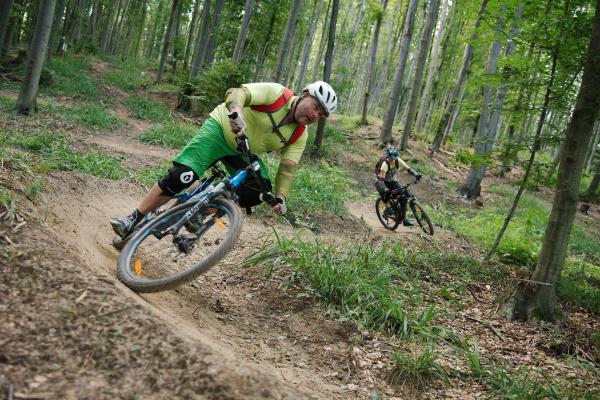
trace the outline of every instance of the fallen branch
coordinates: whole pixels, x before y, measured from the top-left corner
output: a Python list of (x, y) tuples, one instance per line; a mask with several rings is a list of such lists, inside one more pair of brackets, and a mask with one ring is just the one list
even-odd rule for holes
[(503, 335), (495, 328), (494, 328), (492, 324), (486, 321), (481, 320), (474, 317), (469, 316), (465, 315), (465, 318), (469, 319), (476, 322), (480, 323), (490, 330), (499, 338), (503, 341), (505, 341), (505, 339)]

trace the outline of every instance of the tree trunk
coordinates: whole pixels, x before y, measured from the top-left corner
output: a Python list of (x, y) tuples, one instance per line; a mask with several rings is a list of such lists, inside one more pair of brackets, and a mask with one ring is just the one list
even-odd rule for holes
[(437, 35), (435, 37), (432, 49), (432, 53), (429, 65), (425, 86), (423, 91), (415, 125), (415, 130), (418, 132), (422, 131), (424, 123), (427, 106), (429, 102), (432, 84), (434, 78), (435, 68), (437, 64), (438, 56), (442, 37), (443, 39), (447, 16), (448, 0), (442, 0), (442, 6)]
[(173, 0), (169, 22), (167, 28), (164, 39), (162, 52), (158, 71), (157, 76), (156, 83), (161, 83), (162, 77), (164, 71), (165, 65), (168, 55), (171, 36), (175, 22), (175, 20), (179, 6), (179, 2), (182, 0)]
[(65, 6), (65, 0), (59, 0), (59, 3), (55, 12), (53, 25), (52, 26), (50, 35), (48, 43), (47, 56), (46, 62), (49, 63), (52, 61), (52, 58), (56, 49), (56, 42), (57, 34), (59, 30), (64, 12)]
[(448, 123), (453, 111), (458, 105), (458, 98), (467, 75), (474, 49), (473, 45), (471, 43), (475, 41), (478, 35), (477, 30), (480, 25), (481, 21), (489, 0), (482, 0), (479, 12), (475, 23), (474, 30), (465, 49), (463, 57), (463, 61), (458, 78), (453, 90), (452, 95), (447, 104), (447, 106), (443, 113), (442, 118), (438, 126), (434, 140), (430, 150), (430, 154), (432, 157), (434, 153), (438, 151), (441, 146)]
[(433, 30), (437, 17), (439, 9), (439, 0), (430, 0), (428, 15), (423, 30), (421, 42), (418, 55), (414, 80), (407, 112), (400, 146), (401, 150), (405, 150), (408, 144), (408, 140), (411, 135), (417, 104), (422, 86), (423, 74), (428, 54)]
[[(330, 79), (331, 75), (333, 55), (335, 40), (336, 26), (339, 7), (339, 0), (332, 0), (332, 11), (326, 52), (325, 57), (324, 73), (323, 80), (327, 83)], [(318, 125), (314, 145), (316, 154), (320, 154), (325, 127), (325, 119), (321, 118), (318, 123)]]
[(319, 0), (318, 9), (313, 7), (313, 13), (311, 19), (311, 25), (307, 36), (305, 41), (304, 46), (301, 64), (301, 68), (298, 77), (298, 81), (296, 85), (298, 92), (304, 87), (305, 80), (305, 76), (308, 66), (310, 55), (312, 48), (312, 44), (317, 27), (320, 14), (321, 14), (323, 6), (323, 0)]
[(217, 0), (214, 14), (212, 23), (205, 55), (205, 58), (203, 62), (203, 66), (207, 66), (213, 63), (214, 57), (214, 52), (216, 44), (216, 37), (220, 26), (221, 20), (221, 15), (225, 4), (225, 0)]
[[(337, 73), (335, 81), (338, 85), (342, 85), (345, 79), (347, 72), (350, 56), (351, 51), (355, 43), (353, 42), (346, 44), (345, 52), (344, 50), (340, 63), (337, 66)], [(361, 22), (364, 14), (364, 0), (361, 0), (361, 3), (357, 11), (357, 15), (355, 16), (353, 25), (350, 31), (350, 37), (356, 37)]]
[(318, 80), (319, 72), (323, 56), (327, 42), (325, 33), (327, 28), (327, 24), (329, 13), (331, 7), (332, 1), (328, 0), (328, 5), (325, 16), (323, 20), (322, 28), (318, 50), (318, 52), (315, 61), (312, 78), (312, 82)]
[(44, 60), (53, 19), (55, 7), (55, 0), (41, 0), (34, 33), (32, 37), (32, 42), (30, 46), (27, 61), (25, 74), (19, 95), (16, 105), (17, 113), (26, 114), (36, 110), (36, 101), (39, 84), (39, 80)]
[(600, 0), (597, 0), (592, 32), (585, 66), (577, 101), (568, 129), (558, 174), (557, 187), (538, 263), (531, 277), (531, 281), (540, 283), (521, 286), (518, 291), (513, 312), (513, 319), (527, 320), (534, 314), (544, 320), (555, 321), (556, 288), (566, 256), (568, 243), (573, 222), (575, 216), (580, 182), (586, 150), (589, 144), (594, 123), (600, 109), (600, 92), (597, 88), (597, 84), (600, 80)]
[(269, 27), (265, 36), (264, 44), (260, 53), (260, 55), (256, 64), (255, 73), (255, 79), (259, 80), (258, 79), (261, 68), (264, 72), (264, 68), (267, 51), (269, 47), (271, 40), (277, 15), (278, 10), (277, 3), (276, 3), (272, 11), (270, 20)]
[(364, 93), (362, 110), (361, 125), (365, 125), (368, 124), (367, 118), (369, 98), (373, 88), (375, 76), (377, 50), (380, 31), (384, 13), (387, 6), (388, 0), (382, 0), (382, 9), (376, 18), (372, 41), (369, 53), (369, 63), (367, 69), (367, 86)]
[(171, 61), (172, 68), (172, 72), (175, 73), (176, 71), (179, 47), (177, 45), (177, 40), (180, 34), (181, 26), (181, 15), (183, 4), (183, 0), (179, 4), (176, 16), (173, 36), (171, 40), (173, 48), (172, 56)]
[(162, 11), (164, 0), (159, 0), (156, 15), (154, 22), (153, 27), (149, 36), (148, 37), (148, 42), (146, 45), (146, 49), (145, 58), (150, 58), (152, 55), (156, 40), (157, 29), (161, 19)]
[(79, 43), (80, 39), (81, 28), (84, 12), (85, 14), (85, 0), (78, 0), (75, 11), (75, 19), (74, 26), (71, 38), (71, 42), (75, 45)]
[(5, 52), (5, 48), (4, 48), (6, 33), (8, 29), (9, 19), (13, 3), (13, 0), (3, 0), (0, 5), (0, 62), (3, 57)]
[(589, 151), (586, 157), (586, 160), (584, 170), (591, 173), (592, 169), (592, 164), (594, 160), (596, 154), (598, 150), (598, 146), (600, 143), (600, 120), (596, 120), (595, 124), (593, 132), (594, 132), (593, 137)]
[(252, 14), (253, 14), (256, 1), (254, 0), (246, 0), (243, 19), (241, 24), (240, 31), (237, 38), (233, 54), (233, 63), (238, 64), (241, 62), (243, 53), (244, 43), (245, 43)]
[(195, 48), (192, 64), (190, 75), (192, 78), (197, 76), (204, 59), (205, 58), (206, 48), (208, 44), (208, 32), (210, 21), (210, 12), (211, 0), (205, 0), (203, 7), (202, 14), (202, 20), (200, 29), (198, 37)]
[(194, 9), (191, 22), (190, 21), (188, 36), (184, 55), (184, 59), (183, 68), (187, 70), (188, 68), (188, 64), (193, 42), (194, 37), (195, 35), (198, 16), (199, 10), (199, 6), (202, 0), (195, 0)]
[(404, 22), (404, 31), (398, 61), (396, 72), (394, 77), (393, 86), (388, 107), (379, 139), (380, 143), (384, 144), (393, 142), (392, 133), (392, 128), (399, 102), (399, 96), (401, 89), (406, 63), (414, 26), (414, 19), (417, 6), (419, 0), (410, 0)]
[(521, 196), (525, 189), (537, 152), (540, 148), (541, 135), (549, 105), (553, 86), (556, 76), (557, 61), (560, 51), (560, 41), (562, 29), (552, 50), (552, 59), (550, 73), (550, 77), (546, 89), (539, 119), (526, 171), (512, 206), (491, 248), (486, 255), (485, 260), (489, 260), (498, 247), (503, 235), (507, 228), (518, 205)]
[(284, 34), (281, 43), (279, 55), (273, 80), (276, 82), (281, 83), (282, 79), (284, 65), (287, 59), (288, 52), (290, 47), (290, 43), (292, 36), (292, 32), (296, 22), (301, 3), (301, 0), (293, 0), (292, 8), (288, 18)]

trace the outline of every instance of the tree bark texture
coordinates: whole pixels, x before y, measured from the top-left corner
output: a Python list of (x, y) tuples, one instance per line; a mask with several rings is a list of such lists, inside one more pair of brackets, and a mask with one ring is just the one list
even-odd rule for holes
[(384, 13), (387, 6), (388, 0), (383, 0), (382, 5), (382, 12), (377, 16), (374, 29), (373, 37), (369, 53), (369, 65), (367, 71), (367, 87), (364, 93), (361, 122), (362, 126), (368, 123), (367, 119), (369, 98), (373, 89), (376, 69), (376, 58), (380, 31)]
[(423, 73), (427, 59), (433, 30), (437, 17), (439, 9), (439, 0), (430, 0), (428, 15), (423, 30), (417, 61), (415, 75), (403, 131), (400, 146), (401, 150), (405, 150), (408, 144), (408, 140), (411, 135), (413, 123), (415, 118), (417, 104), (422, 86)]
[(545, 320), (555, 321), (556, 288), (566, 256), (568, 243), (576, 209), (581, 176), (586, 151), (590, 141), (594, 123), (600, 109), (600, 92), (597, 88), (597, 84), (600, 80), (600, 0), (597, 0), (592, 32), (581, 84), (576, 105), (568, 129), (558, 174), (557, 187), (538, 263), (531, 277), (531, 281), (546, 283), (546, 285), (527, 285), (520, 287), (513, 315), (514, 319), (527, 320), (534, 314)]
[[(332, 10), (330, 22), (330, 26), (325, 57), (324, 73), (323, 78), (324, 82), (329, 82), (331, 76), (333, 55), (334, 49), (336, 30), (336, 26), (339, 7), (339, 0), (332, 0)], [(314, 144), (316, 154), (320, 153), (325, 127), (325, 119), (321, 118), (318, 123)]]
[(3, 57), (6, 49), (4, 48), (5, 42), (6, 33), (8, 29), (10, 13), (13, 5), (13, 0), (3, 0), (0, 5), (0, 61)]
[(40, 7), (33, 36), (28, 55), (25, 74), (16, 105), (17, 113), (26, 114), (36, 110), (36, 101), (39, 85), (39, 80), (44, 60), (53, 19), (55, 7), (55, 0), (41, 0)]
[(297, 81), (296, 86), (298, 92), (302, 90), (306, 81), (305, 76), (307, 72), (312, 46), (318, 23), (318, 18), (321, 14), (323, 6), (323, 0), (319, 0), (318, 8), (313, 9), (313, 14), (311, 20), (312, 20), (310, 28), (304, 44), (301, 66)]
[(156, 80), (156, 83), (160, 83), (163, 75), (166, 62), (168, 55), (171, 40), (171, 35), (172, 35), (176, 17), (179, 6), (180, 0), (173, 0), (169, 22), (167, 28), (164, 39), (160, 62)]
[(281, 83), (283, 74), (284, 65), (287, 59), (288, 53), (290, 48), (290, 44), (292, 37), (292, 32), (294, 27), (296, 23), (301, 4), (301, 0), (293, 0), (292, 8), (288, 17), (284, 34), (281, 42), (279, 55), (273, 80)]
[(438, 151), (442, 144), (447, 126), (450, 122), (450, 118), (453, 112), (454, 108), (458, 106), (458, 99), (468, 72), (474, 49), (473, 45), (471, 43), (478, 37), (477, 30), (481, 23), (481, 20), (487, 6), (489, 0), (482, 0), (479, 12), (475, 23), (474, 30), (470, 38), (469, 44), (465, 48), (462, 65), (458, 77), (457, 81), (452, 92), (452, 94), (438, 126), (434, 140), (430, 150), (431, 155)]
[(243, 50), (244, 46), (247, 36), (251, 18), (253, 13), (256, 2), (255, 0), (246, 0), (244, 11), (244, 14), (239, 33), (237, 38), (233, 55), (233, 64), (238, 64), (242, 61)]
[(397, 67), (394, 78), (393, 85), (387, 110), (379, 140), (383, 144), (390, 143), (393, 141), (392, 134), (392, 128), (399, 102), (399, 98), (409, 49), (414, 27), (414, 21), (418, 0), (410, 0), (404, 22), (404, 31), (398, 59)]

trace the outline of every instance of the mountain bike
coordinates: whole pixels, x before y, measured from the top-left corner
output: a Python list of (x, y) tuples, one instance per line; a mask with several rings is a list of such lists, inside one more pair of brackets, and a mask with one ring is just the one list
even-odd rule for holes
[(385, 199), (380, 196), (376, 201), (375, 206), (376, 212), (379, 220), (385, 228), (392, 231), (396, 229), (403, 220), (402, 200), (406, 198), (408, 206), (412, 212), (418, 224), (425, 233), (429, 235), (433, 235), (434, 231), (433, 225), (427, 213), (419, 203), (414, 195), (407, 188), (419, 181), (416, 179), (397, 190), (393, 190), (387, 195)]
[(148, 219), (127, 238), (117, 261), (117, 273), (119, 280), (136, 292), (154, 292), (171, 289), (194, 279), (209, 269), (231, 251), (240, 235), (242, 226), (242, 213), (236, 202), (235, 190), (251, 176), (255, 178), (261, 189), (261, 200), (272, 206), (282, 201), (269, 192), (262, 176), (258, 157), (250, 151), (247, 138), (243, 135), (238, 139), (238, 149), (248, 161), (248, 165), (228, 177), (216, 167), (212, 168), (213, 173), (196, 188), (177, 195), (175, 205), (168, 209)]

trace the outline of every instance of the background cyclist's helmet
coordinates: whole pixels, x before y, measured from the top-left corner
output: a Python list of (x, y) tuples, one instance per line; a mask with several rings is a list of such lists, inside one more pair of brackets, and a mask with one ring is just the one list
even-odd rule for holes
[(399, 156), (399, 152), (397, 147), (395, 146), (388, 146), (386, 150), (386, 154), (388, 158), (398, 158)]
[(327, 83), (323, 81), (317, 81), (306, 86), (302, 91), (307, 91), (312, 96), (318, 99), (318, 100), (325, 111), (325, 116), (328, 117), (330, 113), (334, 112), (337, 107), (337, 97), (335, 92), (331, 86)]

